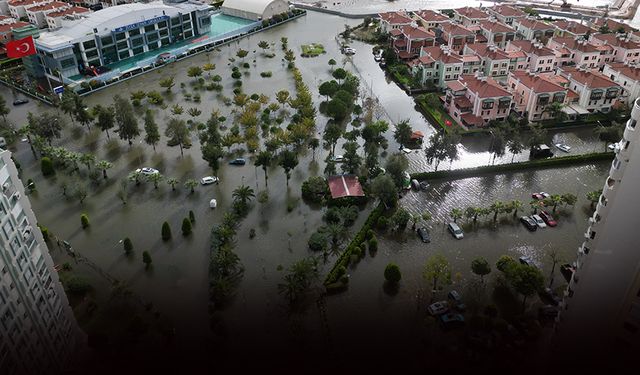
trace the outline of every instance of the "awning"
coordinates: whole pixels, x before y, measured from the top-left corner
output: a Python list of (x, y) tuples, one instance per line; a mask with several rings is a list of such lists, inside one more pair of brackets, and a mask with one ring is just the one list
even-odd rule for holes
[(332, 198), (339, 198), (347, 196), (363, 196), (365, 195), (361, 185), (358, 180), (358, 177), (354, 175), (336, 175), (328, 178), (328, 183)]

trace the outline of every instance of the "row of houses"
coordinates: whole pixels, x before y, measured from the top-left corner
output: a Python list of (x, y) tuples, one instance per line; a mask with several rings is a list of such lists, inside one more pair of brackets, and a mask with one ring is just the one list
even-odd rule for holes
[(446, 109), (457, 122), (465, 126), (482, 126), (493, 120), (502, 120), (514, 112), (530, 121), (540, 121), (554, 116), (560, 106), (571, 120), (595, 111), (608, 112), (618, 102), (629, 103), (640, 94), (639, 68), (635, 66), (640, 60), (640, 39), (628, 25), (604, 19), (597, 19), (586, 24), (563, 20), (548, 22), (532, 18), (518, 8), (507, 6), (496, 6), (489, 8), (466, 8), (455, 9), (451, 18), (431, 10), (410, 13), (396, 12), (380, 14), (382, 30), (388, 32), (390, 47), (400, 60), (404, 61), (426, 86), (433, 86), (446, 92), (442, 98)]

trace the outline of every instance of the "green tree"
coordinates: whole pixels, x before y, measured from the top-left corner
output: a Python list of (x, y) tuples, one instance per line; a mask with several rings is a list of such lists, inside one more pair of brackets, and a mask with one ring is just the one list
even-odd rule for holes
[(145, 265), (145, 269), (147, 269), (151, 266), (152, 262), (152, 259), (150, 254), (148, 251), (144, 251), (143, 254), (143, 262)]
[(517, 263), (512, 257), (507, 255), (503, 255), (498, 259), (496, 263), (496, 267), (499, 271), (503, 272), (507, 272), (509, 268)]
[(255, 198), (255, 193), (253, 189), (246, 185), (242, 185), (233, 190), (232, 195), (234, 202), (240, 206), (242, 211), (246, 208), (252, 199)]
[(341, 166), (343, 171), (352, 174), (357, 174), (358, 171), (362, 163), (362, 157), (358, 153), (359, 144), (354, 141), (350, 141), (345, 143), (343, 147), (345, 151), (344, 156), (344, 160)]
[(105, 160), (102, 160), (95, 164), (97, 169), (102, 170), (103, 178), (106, 179), (107, 179), (107, 170), (113, 167), (113, 164)]
[(596, 190), (596, 191), (587, 192), (586, 195), (587, 200), (589, 200), (591, 208), (593, 209), (596, 203), (600, 200), (601, 192), (600, 190)]
[(346, 70), (342, 68), (338, 68), (333, 71), (332, 74), (333, 77), (338, 80), (338, 84), (339, 83), (347, 77), (347, 72)]
[(309, 140), (309, 147), (311, 147), (312, 151), (312, 160), (315, 160), (315, 153), (320, 144), (320, 142), (318, 138), (317, 138), (314, 137)]
[(158, 173), (154, 173), (149, 175), (146, 178), (154, 184), (154, 189), (158, 189), (158, 185), (164, 178), (164, 176), (162, 174)]
[(7, 122), (6, 116), (9, 114), (11, 109), (6, 105), (6, 100), (3, 98), (5, 97), (0, 96), (0, 117), (1, 115), (5, 123)]
[(145, 137), (144, 140), (148, 145), (152, 145), (154, 151), (156, 151), (156, 145), (160, 139), (160, 135), (157, 123), (156, 123), (154, 118), (153, 113), (150, 109), (147, 109), (145, 113), (144, 122)]
[(168, 178), (167, 180), (167, 184), (171, 185), (172, 191), (175, 191), (175, 186), (179, 184), (179, 180), (176, 178)]
[(379, 175), (372, 180), (371, 185), (371, 194), (375, 197), (381, 200), (387, 208), (391, 208), (396, 207), (398, 199), (398, 190), (392, 178), (386, 174), (382, 174), (384, 175)]
[(472, 272), (477, 275), (481, 277), (481, 282), (484, 282), (483, 277), (491, 272), (491, 268), (490, 265), (486, 259), (482, 257), (478, 257), (472, 261), (471, 266)]
[(334, 71), (334, 67), (338, 64), (337, 63), (335, 59), (331, 59), (327, 62), (330, 67), (332, 73)]
[(244, 59), (248, 54), (249, 52), (245, 50), (241, 49), (240, 49), (236, 52), (236, 56), (244, 61)]
[(117, 95), (114, 98), (114, 107), (116, 124), (118, 128), (119, 137), (124, 140), (128, 141), (130, 147), (133, 143), (133, 141), (140, 133), (137, 120), (133, 112), (133, 109), (129, 101)]
[(161, 236), (162, 234), (162, 239), (163, 241), (167, 241), (171, 239), (172, 235), (171, 233), (171, 229), (169, 223), (165, 221), (162, 225)]
[(159, 80), (159, 86), (166, 89), (166, 92), (171, 92), (172, 87), (175, 85), (175, 81), (173, 76)]
[(268, 185), (268, 169), (271, 165), (273, 161), (273, 154), (270, 152), (265, 150), (260, 152), (259, 152), (256, 158), (254, 163), (255, 167), (262, 167), (265, 177), (265, 185)]
[(294, 263), (287, 269), (287, 273), (284, 275), (282, 283), (278, 284), (278, 289), (279, 293), (286, 297), (290, 303), (295, 303), (299, 298), (303, 296), (318, 278), (319, 274), (317, 259), (313, 257), (307, 257)]
[(194, 190), (198, 185), (199, 184), (197, 180), (193, 179), (187, 179), (184, 184), (185, 188), (190, 189), (190, 193), (194, 193), (195, 190)]
[(491, 213), (492, 211), (494, 215), (493, 217), (493, 221), (496, 221), (497, 219), (498, 214), (502, 213), (505, 209), (505, 206), (503, 202), (497, 201), (493, 203), (492, 203), (490, 207)]
[(284, 150), (279, 154), (279, 158), (278, 165), (282, 167), (285, 172), (286, 176), (286, 180), (287, 186), (290, 178), (291, 171), (297, 166), (298, 162), (297, 155), (292, 151), (288, 150)]
[(52, 160), (48, 157), (43, 157), (41, 160), (41, 169), (43, 176), (48, 177), (46, 176), (51, 176), (55, 174), (55, 171)]
[(460, 209), (456, 208), (452, 208), (450, 212), (450, 216), (454, 221), (454, 223), (457, 222), (457, 219), (462, 218), (464, 214), (464, 212)]
[(562, 202), (566, 205), (574, 206), (576, 203), (578, 198), (577, 197), (577, 196), (571, 193), (564, 193), (566, 194), (562, 194), (561, 199), (562, 197)]
[(396, 284), (400, 281), (402, 277), (400, 269), (395, 263), (388, 263), (384, 271), (384, 276), (386, 281), (392, 284)]
[(131, 240), (128, 237), (123, 240), (123, 245), (125, 253), (125, 254), (129, 255), (132, 253), (133, 249), (133, 245)]
[(190, 145), (190, 128), (187, 126), (185, 121), (180, 119), (174, 118), (170, 118), (165, 131), (165, 135), (170, 138), (169, 144), (177, 144), (180, 148), (181, 156), (183, 156), (183, 147), (186, 145)]
[(524, 312), (526, 305), (526, 299), (539, 291), (544, 285), (544, 277), (541, 272), (537, 267), (530, 266), (518, 263), (516, 263), (507, 268), (507, 278), (517, 292), (523, 295), (522, 310)]
[(187, 236), (191, 234), (192, 230), (192, 224), (189, 218), (184, 218), (182, 224), (182, 232), (183, 236)]
[(522, 209), (523, 205), (523, 203), (519, 200), (514, 200), (509, 203), (509, 204), (513, 212), (514, 217), (516, 217), (519, 210)]
[(553, 212), (555, 212), (557, 208), (557, 206), (563, 202), (563, 199), (561, 195), (557, 194), (553, 194), (549, 197), (544, 199), (543, 203), (547, 206), (552, 206), (553, 208)]
[(423, 275), (426, 280), (432, 284), (433, 291), (438, 290), (438, 282), (441, 282), (443, 284), (451, 284), (451, 267), (447, 259), (441, 254), (435, 254), (428, 259), (424, 267)]
[(413, 133), (413, 130), (408, 120), (404, 120), (396, 124), (394, 132), (394, 139), (399, 143), (401, 148), (407, 145), (411, 142), (411, 137)]
[(324, 227), (323, 231), (328, 237), (331, 241), (332, 247), (333, 249), (337, 249), (339, 245), (342, 241), (346, 240), (348, 236), (348, 229), (344, 225), (337, 223), (331, 223)]
[(400, 154), (396, 154), (390, 156), (387, 161), (386, 166), (386, 174), (390, 176), (393, 180), (397, 188), (403, 188), (405, 184), (406, 175), (406, 171), (408, 167), (408, 160), (404, 155)]
[(115, 126), (115, 115), (113, 106), (102, 106), (98, 104), (93, 109), (94, 115), (97, 119), (97, 125), (102, 131), (106, 133), (108, 140), (110, 137), (109, 130)]
[(408, 223), (411, 218), (411, 214), (405, 209), (401, 207), (400, 207), (398, 208), (397, 208), (390, 220), (394, 225), (395, 226), (397, 231), (403, 231), (406, 227)]
[(187, 76), (192, 78), (196, 78), (201, 76), (203, 72), (201, 67), (197, 66), (192, 66), (188, 68), (187, 72)]
[(90, 226), (89, 220), (87, 215), (83, 213), (80, 218), (81, 220), (81, 225), (83, 229), (85, 229)]
[(79, 161), (87, 167), (87, 171), (91, 169), (91, 165), (95, 164), (96, 160), (96, 158), (94, 154), (89, 153), (85, 153), (80, 155)]
[(330, 80), (332, 81), (326, 81), (321, 84), (320, 85), (318, 89), (320, 94), (326, 97), (326, 101), (329, 101), (330, 97), (332, 97), (340, 88), (339, 84), (334, 80)]
[(30, 133), (43, 139), (51, 146), (52, 140), (55, 138), (60, 139), (62, 130), (66, 125), (62, 118), (50, 112), (43, 112), (38, 115), (33, 115), (30, 111), (27, 116), (28, 124), (27, 126)]

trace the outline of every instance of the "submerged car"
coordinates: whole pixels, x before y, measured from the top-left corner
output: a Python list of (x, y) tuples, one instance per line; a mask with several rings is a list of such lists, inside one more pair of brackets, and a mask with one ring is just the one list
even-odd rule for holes
[(556, 142), (555, 147), (564, 152), (569, 153), (571, 149), (571, 147), (563, 143), (557, 143)]
[(533, 193), (531, 197), (537, 200), (542, 200), (550, 197), (550, 194), (545, 192), (541, 192), (537, 193)]
[(521, 264), (526, 265), (532, 267), (539, 268), (539, 266), (531, 257), (527, 256), (521, 256), (520, 258), (519, 256), (519, 261)]
[(462, 230), (456, 223), (452, 222), (451, 221), (448, 225), (448, 229), (451, 234), (457, 239), (463, 239), (464, 235)]
[(538, 227), (540, 228), (544, 228), (547, 226), (543, 219), (538, 215), (536, 214), (532, 215), (531, 214), (531, 219), (533, 219)]
[(237, 158), (229, 162), (229, 164), (234, 165), (244, 165), (246, 164), (246, 160), (243, 158)]
[(459, 293), (455, 290), (453, 290), (448, 293), (448, 297), (451, 302), (457, 310), (462, 311), (466, 310), (466, 305), (463, 303), (462, 298)]
[(428, 306), (428, 311), (431, 315), (435, 316), (443, 314), (449, 311), (448, 303), (445, 301), (438, 301)]
[(332, 160), (330, 161), (337, 162), (343, 162), (344, 160), (344, 156), (340, 155), (336, 155), (330, 159)]
[(146, 176), (147, 176), (160, 173), (157, 169), (149, 167), (144, 167), (142, 168), (136, 169), (136, 172), (141, 173)]
[(530, 231), (536, 231), (537, 229), (537, 225), (536, 223), (531, 217), (527, 216), (522, 216), (520, 219), (520, 220), (525, 227)]
[(219, 182), (219, 178), (214, 176), (205, 176), (207, 177), (203, 177), (200, 181), (202, 185), (206, 185), (210, 184), (217, 183)]
[(422, 181), (418, 184), (420, 185), (420, 189), (423, 190), (427, 190), (429, 186), (429, 185), (426, 181)]
[(16, 106), (22, 105), (27, 103), (30, 101), (27, 99), (17, 99), (13, 101), (13, 105)]
[(465, 320), (463, 315), (456, 313), (448, 313), (440, 316), (439, 318), (443, 328), (448, 329), (460, 327), (465, 325), (464, 324)]
[(416, 231), (418, 235), (424, 243), (429, 243), (430, 241), (430, 235), (428, 231), (425, 227), (421, 227), (416, 230)]
[(549, 227), (553, 227), (557, 226), (557, 222), (553, 217), (552, 215), (545, 211), (541, 211), (539, 214), (539, 215)]

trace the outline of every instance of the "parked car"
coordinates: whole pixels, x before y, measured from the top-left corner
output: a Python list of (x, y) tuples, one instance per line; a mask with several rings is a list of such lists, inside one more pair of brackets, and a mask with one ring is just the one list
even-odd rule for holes
[(400, 150), (406, 154), (410, 154), (412, 151), (412, 149), (408, 148), (403, 148)]
[(215, 199), (211, 199), (209, 203), (210, 208), (216, 208), (217, 206), (217, 200)]
[(545, 158), (552, 157), (553, 153), (548, 145), (544, 144), (540, 144), (533, 147), (530, 152), (530, 157), (535, 158)]
[(147, 176), (160, 173), (158, 170), (150, 167), (144, 167), (142, 168), (136, 169), (136, 172), (141, 173), (146, 176)]
[(533, 219), (538, 227), (540, 228), (544, 228), (547, 226), (546, 224), (540, 216), (536, 214), (532, 215), (531, 214), (531, 219)]
[(416, 232), (424, 243), (429, 243), (430, 241), (430, 234), (426, 228), (424, 227), (419, 227)]
[(451, 329), (460, 327), (464, 326), (464, 316), (460, 314), (456, 313), (448, 313), (440, 316), (439, 318), (443, 328), (447, 329)]
[(237, 158), (229, 162), (229, 164), (234, 165), (244, 165), (246, 164), (246, 160), (243, 158)]
[(428, 306), (428, 312), (433, 316), (435, 316), (443, 314), (449, 311), (448, 303), (445, 301), (438, 301)]
[(448, 229), (453, 236), (457, 239), (463, 239), (464, 235), (462, 230), (456, 223), (452, 222), (451, 221), (448, 225)]
[(429, 186), (429, 184), (425, 181), (421, 181), (419, 185), (420, 185), (421, 190), (427, 190)]
[(336, 155), (330, 159), (334, 162), (343, 162), (344, 160), (344, 159), (343, 155)]
[(386, 169), (378, 166), (373, 166), (375, 167), (370, 168), (369, 173), (370, 173), (370, 177), (373, 178), (377, 177), (378, 175), (382, 175), (386, 173)]
[(219, 178), (215, 176), (205, 176), (207, 177), (203, 177), (200, 182), (201, 182), (202, 185), (206, 185), (215, 183), (219, 183)]
[(539, 266), (531, 257), (527, 256), (521, 256), (520, 258), (519, 256), (519, 261), (521, 264), (537, 268), (539, 268)]
[(539, 214), (539, 215), (549, 227), (553, 227), (557, 226), (557, 222), (553, 217), (552, 215), (545, 211), (541, 211)]
[(607, 149), (610, 151), (615, 151), (618, 146), (618, 143), (613, 143), (608, 145), (607, 144)]
[(417, 179), (412, 179), (411, 181), (411, 185), (413, 189), (418, 190), (420, 190), (420, 184)]
[(571, 147), (563, 143), (556, 143), (555, 146), (557, 148), (564, 152), (569, 153), (571, 149)]
[(522, 216), (520, 219), (520, 220), (525, 227), (530, 231), (535, 231), (537, 230), (537, 226), (535, 221), (531, 218), (528, 216)]
[(30, 101), (27, 99), (17, 99), (13, 101), (13, 105), (16, 106), (22, 105), (27, 103)]
[(537, 193), (533, 193), (532, 195), (532, 198), (538, 200), (542, 200), (550, 197), (550, 194), (549, 194), (545, 192), (541, 192)]
[(349, 47), (345, 47), (343, 50), (343, 53), (346, 55), (352, 55), (356, 53), (356, 50), (353, 48)]
[(466, 309), (466, 305), (462, 302), (462, 298), (459, 293), (455, 290), (453, 290), (448, 293), (448, 298), (456, 309), (460, 311), (464, 311)]
[(539, 291), (538, 293), (540, 298), (544, 301), (554, 306), (558, 306), (562, 300), (563, 299), (559, 297), (557, 293), (550, 288), (543, 288), (545, 289)]

